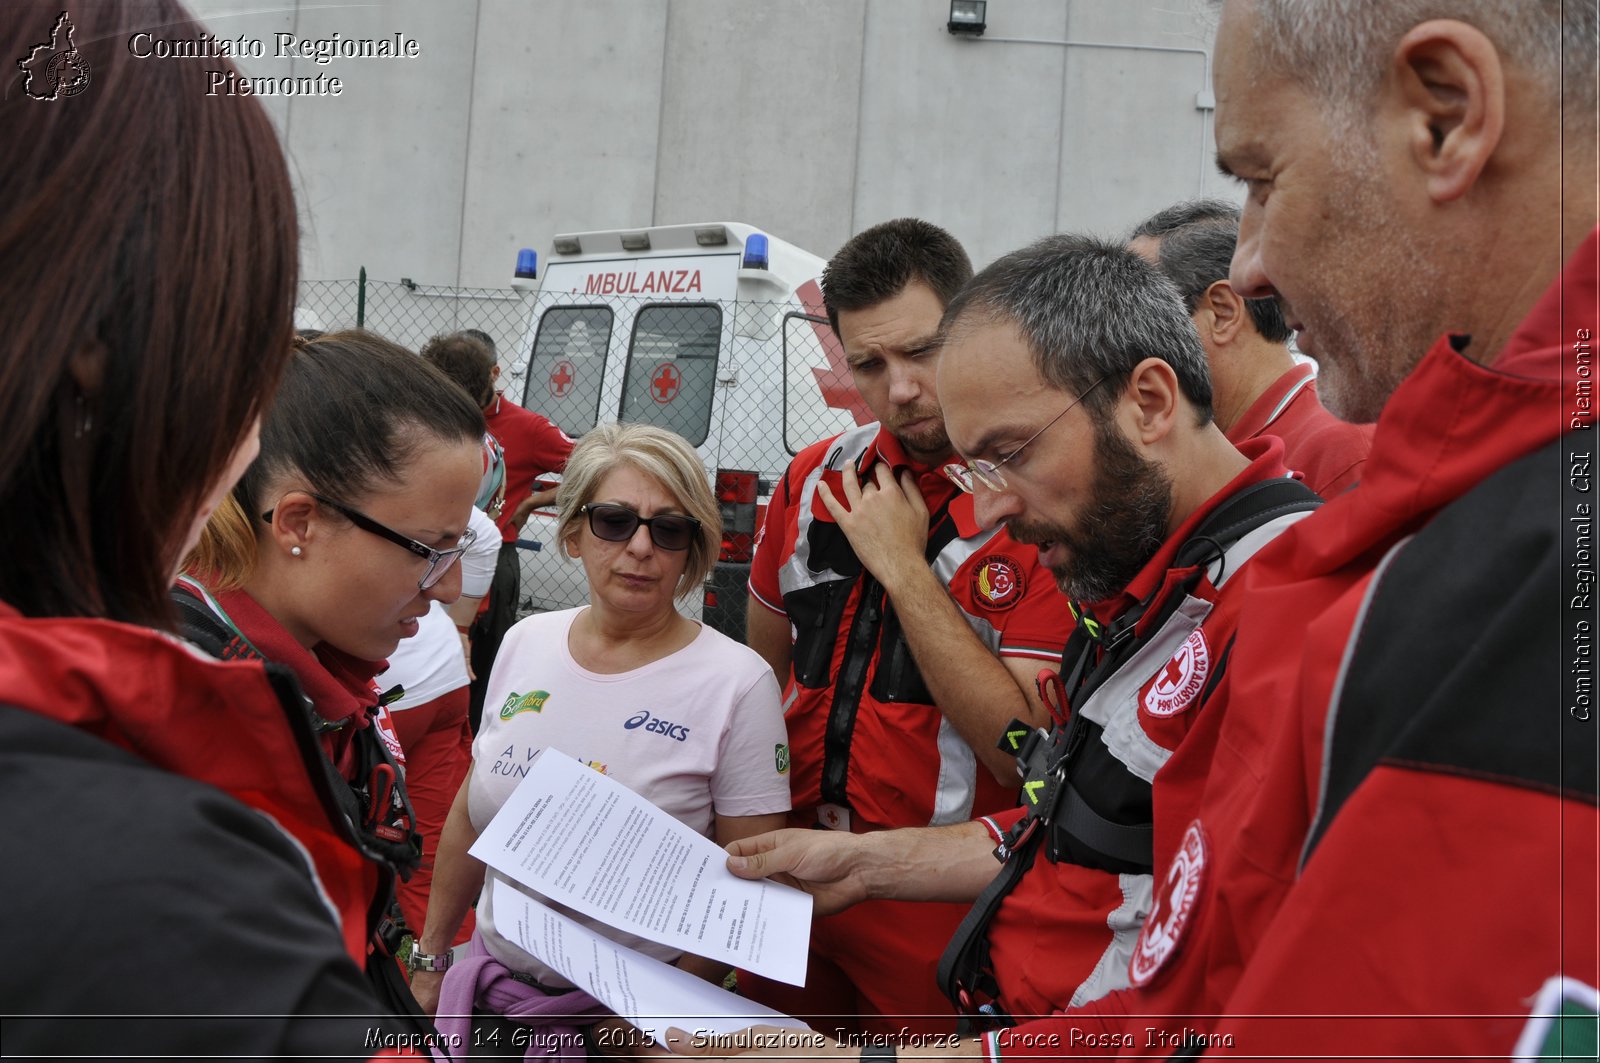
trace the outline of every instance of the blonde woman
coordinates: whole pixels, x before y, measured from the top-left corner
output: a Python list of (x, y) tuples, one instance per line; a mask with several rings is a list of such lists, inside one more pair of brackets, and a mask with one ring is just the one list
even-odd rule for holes
[[(497, 931), (484, 866), (465, 852), (519, 782), (517, 768), (542, 748), (556, 748), (628, 786), (720, 845), (782, 826), (790, 806), (786, 736), (776, 679), (757, 653), (678, 612), (675, 602), (703, 582), (721, 543), (721, 517), (697, 454), (681, 437), (650, 425), (608, 425), (590, 431), (572, 453), (557, 500), (559, 541), (583, 566), (590, 594), (587, 607), (531, 616), (510, 629), (493, 666), (472, 768), (446, 822), (413, 987), (423, 1005), (439, 1012), (441, 1031), (451, 1029), (449, 1013), (475, 1010), (506, 1015), (526, 1025), (552, 1026), (551, 1017), (591, 1009), (586, 1023), (594, 1023), (593, 1002)], [(443, 1008), (438, 1006), (441, 974), (450, 941), (475, 895), (479, 933), (471, 947), (475, 955), (449, 976)], [(713, 980), (721, 980), (725, 966), (595, 926), (609, 936)]]

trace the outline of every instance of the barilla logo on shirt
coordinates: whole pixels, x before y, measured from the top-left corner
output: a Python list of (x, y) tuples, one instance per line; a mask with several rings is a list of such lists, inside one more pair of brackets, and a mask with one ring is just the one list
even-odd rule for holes
[(505, 701), (499, 713), (500, 720), (508, 720), (525, 711), (542, 712), (550, 695), (549, 691), (537, 690), (524, 695), (512, 692)]
[(775, 745), (775, 764), (776, 770), (779, 775), (787, 774), (791, 766), (791, 754), (787, 744), (780, 743)]
[(670, 722), (657, 716), (653, 716), (648, 710), (641, 710), (623, 723), (625, 729), (632, 730), (642, 728), (649, 732), (663, 735), (681, 742), (685, 742), (691, 730), (687, 726)]

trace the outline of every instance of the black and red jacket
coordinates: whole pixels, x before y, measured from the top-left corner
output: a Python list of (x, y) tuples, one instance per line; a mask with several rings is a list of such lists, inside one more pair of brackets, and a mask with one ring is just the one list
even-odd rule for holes
[[(16, 953), (0, 979), (7, 1017), (7, 1049), (173, 1055), (319, 1053), (366, 1059), (404, 1035), (405, 1027), (373, 1016), (382, 1010), (354, 959), (352, 927), (365, 928), (371, 897), (370, 868), (348, 843), (314, 785), (290, 724), (300, 695), (291, 677), (256, 662), (217, 662), (174, 638), (136, 626), (94, 619), (27, 619), (0, 603), (0, 827), (8, 843), (0, 887), (6, 899), (4, 936)], [(88, 1015), (155, 1016), (91, 1022)]]

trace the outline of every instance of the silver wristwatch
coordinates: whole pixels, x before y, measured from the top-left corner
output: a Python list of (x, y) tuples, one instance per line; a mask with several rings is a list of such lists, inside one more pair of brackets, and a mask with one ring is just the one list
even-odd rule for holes
[(426, 971), (440, 973), (447, 971), (453, 963), (454, 956), (452, 951), (447, 950), (438, 954), (427, 954), (414, 947), (407, 958), (407, 967), (410, 972)]

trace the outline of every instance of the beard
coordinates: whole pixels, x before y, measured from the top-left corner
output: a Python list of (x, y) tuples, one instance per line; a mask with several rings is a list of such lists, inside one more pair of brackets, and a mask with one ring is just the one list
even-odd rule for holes
[(1172, 482), (1158, 464), (1145, 460), (1108, 420), (1096, 423), (1094, 446), (1095, 473), (1087, 506), (1073, 527), (1012, 521), (1011, 534), (1022, 541), (1042, 544), (1057, 543), (1068, 548), (1068, 557), (1050, 567), (1062, 592), (1075, 601), (1101, 601), (1122, 592), (1155, 554), (1165, 540), (1172, 507)]
[[(885, 425), (911, 457), (918, 459), (935, 460), (951, 454), (950, 442), (945, 428), (940, 407), (935, 404), (924, 407), (916, 407), (895, 413), (892, 419), (885, 419)], [(905, 432), (902, 426), (924, 419), (929, 420), (929, 426), (912, 433)]]

